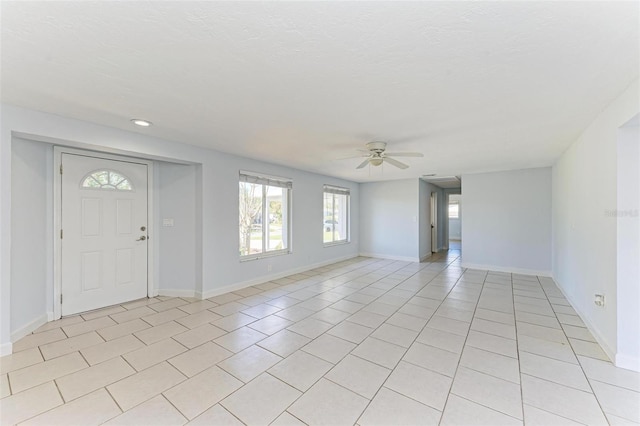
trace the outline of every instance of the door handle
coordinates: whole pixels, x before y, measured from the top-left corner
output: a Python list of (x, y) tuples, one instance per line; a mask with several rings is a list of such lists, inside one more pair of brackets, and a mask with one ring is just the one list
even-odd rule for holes
[(147, 239), (146, 236), (141, 236), (140, 238), (135, 241), (143, 241)]

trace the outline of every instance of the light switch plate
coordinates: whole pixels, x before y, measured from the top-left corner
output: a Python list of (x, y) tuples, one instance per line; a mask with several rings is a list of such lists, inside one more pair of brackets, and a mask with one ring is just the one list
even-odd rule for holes
[(172, 218), (164, 218), (163, 221), (163, 227), (173, 227), (174, 225), (174, 219)]

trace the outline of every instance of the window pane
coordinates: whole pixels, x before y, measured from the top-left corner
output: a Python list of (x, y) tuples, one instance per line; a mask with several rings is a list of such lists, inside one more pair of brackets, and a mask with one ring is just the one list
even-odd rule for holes
[(266, 186), (267, 198), (267, 206), (268, 214), (267, 214), (268, 228), (265, 228), (266, 248), (267, 251), (283, 250), (287, 248), (287, 240), (286, 236), (287, 230), (287, 195), (288, 191), (286, 188)]
[(457, 203), (451, 203), (453, 204), (449, 204), (449, 218), (459, 218), (459, 204)]
[(118, 190), (129, 191), (133, 190), (133, 187), (127, 178), (116, 172), (108, 170), (100, 170), (92, 173), (83, 180), (81, 184), (83, 188), (99, 189)]
[(262, 185), (240, 182), (239, 185), (239, 208), (240, 254), (241, 256), (260, 253), (262, 252), (262, 191)]
[(348, 196), (340, 194), (334, 194), (334, 241), (344, 241), (348, 239)]
[(333, 222), (333, 194), (328, 193), (324, 192), (324, 200), (323, 209), (324, 213), (323, 228), (323, 242), (328, 243), (333, 242), (333, 233), (334, 229)]

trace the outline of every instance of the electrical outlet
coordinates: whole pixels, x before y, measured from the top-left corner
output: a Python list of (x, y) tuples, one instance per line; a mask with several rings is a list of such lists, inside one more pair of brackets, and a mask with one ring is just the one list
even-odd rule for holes
[(602, 307), (604, 306), (605, 302), (605, 296), (602, 294), (595, 294), (594, 302), (597, 306)]

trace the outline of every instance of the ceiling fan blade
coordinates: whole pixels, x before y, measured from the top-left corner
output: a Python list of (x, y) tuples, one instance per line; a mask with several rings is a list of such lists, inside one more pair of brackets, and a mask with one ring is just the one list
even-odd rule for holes
[(413, 152), (401, 152), (397, 153), (385, 153), (386, 156), (403, 157), (423, 157), (425, 156), (421, 153)]
[(336, 161), (341, 160), (345, 160), (359, 158), (369, 157), (369, 154), (367, 154), (365, 155), (364, 153), (360, 155), (351, 156), (347, 157), (337, 158)]
[(401, 169), (407, 169), (409, 166), (392, 158), (386, 157), (384, 157), (384, 161), (388, 162), (388, 163), (397, 167)]
[(370, 158), (367, 158), (366, 160), (361, 163), (361, 164), (356, 167), (356, 169), (361, 169), (365, 167), (365, 166), (369, 164)]
[(370, 152), (370, 150), (364, 149), (357, 149), (355, 150), (362, 153), (369, 154)]

